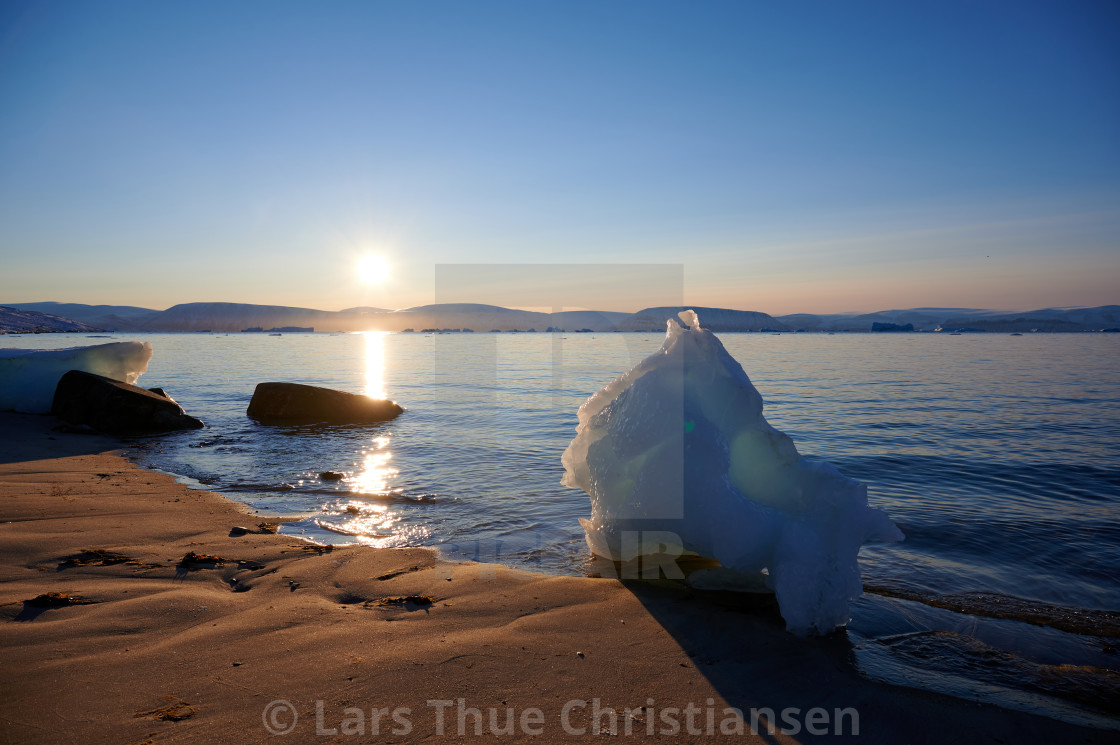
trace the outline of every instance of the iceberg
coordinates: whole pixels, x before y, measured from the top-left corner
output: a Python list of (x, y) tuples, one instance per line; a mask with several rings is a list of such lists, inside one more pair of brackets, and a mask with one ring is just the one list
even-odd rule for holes
[(132, 384), (146, 371), (153, 352), (150, 342), (128, 341), (91, 346), (52, 350), (0, 349), (0, 409), (28, 413), (49, 413), (57, 384), (63, 375), (70, 370), (80, 370)]
[[(770, 426), (762, 415), (763, 400), (740, 365), (713, 334), (701, 327), (696, 313), (688, 309), (667, 322), (667, 335), (660, 349), (595, 393), (579, 408), (576, 435), (563, 454), (563, 485), (583, 489), (591, 499), (591, 518), (581, 520), (590, 549), (597, 555), (624, 562), (653, 553), (694, 553), (719, 562), (721, 569), (699, 571), (688, 580), (773, 590), (788, 630), (800, 636), (828, 633), (849, 621), (849, 603), (863, 592), (857, 559), (860, 547), (869, 540), (898, 541), (904, 536), (883, 511), (868, 506), (866, 485), (845, 477), (826, 462), (802, 458), (790, 437)], [(655, 542), (639, 538), (655, 534)]]

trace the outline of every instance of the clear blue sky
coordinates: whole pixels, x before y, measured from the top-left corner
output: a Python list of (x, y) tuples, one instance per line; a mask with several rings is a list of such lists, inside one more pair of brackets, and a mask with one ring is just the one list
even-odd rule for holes
[[(358, 305), (405, 307), (433, 301), (435, 266), (449, 263), (662, 263), (683, 265), (686, 302), (786, 314), (945, 305), (1016, 309), (1120, 303), (1120, 5), (1110, 1), (918, 2), (580, 2), (24, 2), (0, 3), (0, 302), (52, 300), (165, 307), (180, 302), (225, 300), (337, 309)], [(389, 261), (390, 277), (379, 287), (357, 282), (354, 262), (371, 251)], [(603, 309), (633, 310), (648, 299), (621, 289), (601, 302)]]

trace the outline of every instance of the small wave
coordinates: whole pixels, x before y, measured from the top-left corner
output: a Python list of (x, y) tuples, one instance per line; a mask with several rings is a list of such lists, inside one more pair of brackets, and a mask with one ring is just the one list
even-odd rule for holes
[[(960, 680), (966, 688), (978, 682), (1007, 690), (1016, 690), (1046, 695), (1105, 713), (1120, 712), (1120, 672), (1091, 666), (1060, 664), (1041, 664), (986, 644), (972, 637), (944, 631), (921, 631), (878, 639), (873, 643), (887, 648), (895, 662), (948, 676), (948, 681)], [(951, 691), (956, 696), (965, 691)]]
[(441, 503), (446, 501), (434, 493), (423, 492), (412, 494), (401, 491), (377, 492), (349, 491), (348, 494), (356, 498), (372, 500), (383, 502), (392, 502), (412, 504), (423, 503)]
[(244, 437), (229, 436), (221, 434), (219, 434), (194, 442), (188, 443), (188, 447), (193, 448), (205, 448), (223, 446), (229, 446), (243, 444), (247, 441)]
[(325, 520), (315, 519), (314, 523), (316, 527), (334, 533), (350, 536), (359, 537), (376, 536), (377, 534), (371, 533), (367, 530), (359, 530), (340, 524), (336, 524)]
[[(390, 503), (403, 504), (435, 504), (453, 500), (446, 500), (433, 493), (420, 493), (412, 494), (401, 492), (378, 493), (354, 492), (343, 490), (334, 490), (314, 488), (310, 489), (297, 489), (299, 494), (322, 494), (329, 495), (335, 498), (350, 498), (354, 501), (348, 504), (360, 503), (364, 501), (382, 504)], [(329, 505), (323, 508), (328, 509)]]
[(332, 534), (346, 536), (357, 539), (358, 543), (382, 548), (418, 545), (431, 537), (431, 531), (420, 526), (407, 527), (395, 522), (391, 527), (381, 525), (379, 529), (372, 529), (369, 524), (359, 521), (355, 523), (338, 523), (324, 518), (315, 518), (310, 521), (315, 528)]
[(1039, 626), (1050, 627), (1075, 634), (1105, 637), (1120, 637), (1120, 612), (1069, 607), (1039, 602), (997, 593), (985, 592), (942, 594), (928, 593), (892, 586), (865, 584), (864, 592), (912, 601), (964, 614), (1019, 621)]
[(296, 490), (296, 487), (288, 483), (272, 484), (237, 483), (220, 487), (225, 491), (242, 492), (290, 492)]
[(218, 487), (222, 492), (275, 493), (328, 496), (337, 499), (345, 497), (384, 503), (417, 504), (436, 504), (454, 500), (447, 500), (435, 493), (429, 492), (406, 493), (402, 491), (376, 492), (350, 491), (344, 488), (327, 488), (316, 486), (298, 486), (287, 483), (274, 484), (241, 482)]

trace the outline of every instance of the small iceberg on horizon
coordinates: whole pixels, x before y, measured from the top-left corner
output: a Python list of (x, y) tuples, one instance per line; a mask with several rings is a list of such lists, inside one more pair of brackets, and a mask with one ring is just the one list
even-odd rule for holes
[(828, 463), (802, 458), (791, 439), (765, 422), (762, 399), (743, 369), (712, 333), (702, 328), (694, 311), (685, 311), (667, 322), (667, 335), (661, 348), (592, 396), (579, 408), (577, 434), (563, 454), (563, 485), (582, 489), (591, 497), (592, 517), (581, 520), (591, 552), (618, 561), (630, 561), (649, 549), (649, 544), (632, 537), (646, 531), (657, 535), (662, 550), (691, 552), (716, 561), (724, 568), (708, 572), (710, 578), (742, 586), (764, 586), (774, 592), (788, 630), (798, 635), (825, 634), (849, 622), (849, 603), (863, 592), (857, 559), (860, 546), (870, 540), (897, 541), (904, 537), (883, 510), (868, 507), (866, 485), (843, 476)]

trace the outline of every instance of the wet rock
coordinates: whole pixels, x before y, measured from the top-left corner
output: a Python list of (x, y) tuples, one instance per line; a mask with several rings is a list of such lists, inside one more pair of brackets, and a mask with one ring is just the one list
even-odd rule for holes
[(179, 567), (186, 569), (208, 568), (212, 568), (224, 565), (235, 560), (228, 559), (216, 555), (204, 554), (199, 554), (193, 551), (189, 551), (184, 556), (179, 563)]
[(24, 605), (39, 608), (52, 608), (65, 607), (73, 605), (91, 604), (95, 602), (65, 593), (55, 592), (49, 592), (24, 601)]
[(394, 402), (322, 387), (291, 383), (269, 382), (257, 384), (246, 414), (262, 424), (312, 424), (317, 423), (340, 424), (373, 423), (391, 420), (403, 412), (403, 408)]
[(368, 608), (377, 607), (402, 607), (409, 611), (421, 609), (428, 609), (435, 603), (435, 599), (429, 596), (423, 595), (410, 595), (406, 596), (401, 596), (385, 597), (375, 600), (364, 601), (363, 606)]
[(70, 556), (61, 561), (58, 566), (58, 570), (82, 566), (108, 566), (121, 564), (144, 568), (155, 568), (160, 565), (148, 562), (144, 562), (121, 553), (100, 549), (87, 549), (78, 554)]
[(161, 396), (139, 387), (106, 377), (78, 370), (71, 370), (63, 375), (56, 388), (50, 413), (71, 424), (90, 427), (101, 432), (117, 435), (140, 435), (203, 428), (203, 422), (186, 414), (180, 405), (166, 396)]

